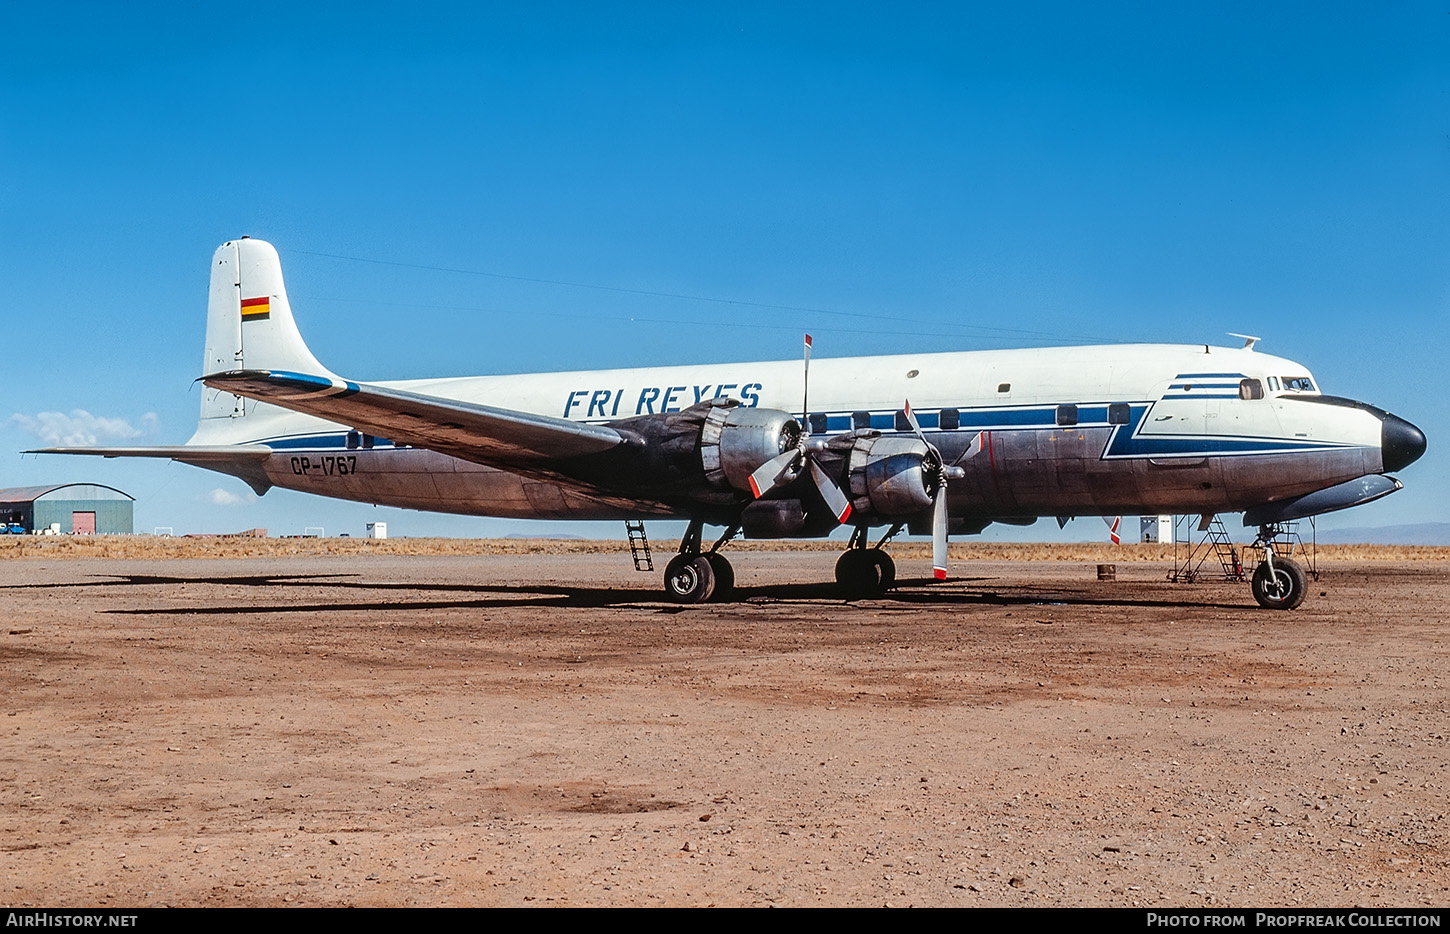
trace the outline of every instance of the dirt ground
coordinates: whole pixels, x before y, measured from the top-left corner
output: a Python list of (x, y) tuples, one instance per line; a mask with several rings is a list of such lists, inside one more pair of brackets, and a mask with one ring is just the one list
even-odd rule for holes
[(0, 882), (5, 906), (88, 907), (224, 905), (780, 905), (1445, 906), (1450, 900), (1445, 612), (1450, 562), (1331, 562), (1299, 611), (1260, 611), (1244, 584), (1168, 584), (1164, 562), (1120, 563), (1117, 582), (1099, 582), (1087, 561), (964, 562), (947, 585), (927, 586), (927, 561), (902, 559), (903, 588), (888, 599), (842, 603), (826, 585), (834, 557), (817, 552), (733, 551), (742, 602), (684, 608), (662, 602), (657, 575), (636, 574), (620, 554), (425, 556), (370, 554), (197, 559), (79, 558), (58, 553), (1, 559)]

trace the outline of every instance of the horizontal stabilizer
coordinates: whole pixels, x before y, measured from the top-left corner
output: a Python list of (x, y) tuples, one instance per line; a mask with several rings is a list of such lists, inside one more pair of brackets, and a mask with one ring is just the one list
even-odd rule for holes
[(163, 458), (237, 477), (249, 485), (259, 496), (265, 494), (273, 485), (265, 470), (266, 461), (274, 453), (270, 447), (260, 444), (240, 444), (236, 445), (194, 445), (103, 447), (61, 447), (32, 450), (23, 453), (43, 454), (87, 455), (114, 458), (120, 457)]
[(562, 460), (602, 453), (629, 441), (631, 437), (613, 428), (332, 378), (281, 371), (243, 370), (212, 374), (201, 379), (210, 387), (318, 417), (398, 442), (442, 452), (478, 463), (505, 468), (551, 467)]
[(31, 450), (23, 452), (29, 454), (56, 454), (100, 456), (109, 458), (122, 457), (163, 458), (198, 464), (240, 460), (265, 460), (272, 452), (271, 448), (258, 444), (235, 445), (191, 446), (186, 445), (164, 446), (102, 447), (61, 447)]

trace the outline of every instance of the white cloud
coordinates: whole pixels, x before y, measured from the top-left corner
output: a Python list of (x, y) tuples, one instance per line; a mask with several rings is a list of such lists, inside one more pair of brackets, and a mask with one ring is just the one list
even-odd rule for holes
[(13, 414), (8, 421), (46, 444), (57, 446), (90, 446), (138, 439), (154, 435), (159, 425), (159, 419), (154, 411), (141, 416), (139, 425), (134, 425), (127, 419), (98, 416), (81, 409), (74, 409), (68, 414), (57, 412), (42, 412), (35, 415)]
[(234, 506), (248, 504), (255, 498), (249, 495), (240, 495), (221, 488), (214, 488), (208, 495), (208, 499), (212, 504), (220, 506)]

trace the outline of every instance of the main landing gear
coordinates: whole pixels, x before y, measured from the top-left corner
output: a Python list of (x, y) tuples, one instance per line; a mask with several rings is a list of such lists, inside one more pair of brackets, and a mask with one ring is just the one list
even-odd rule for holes
[(740, 531), (739, 526), (733, 526), (705, 553), (701, 553), (702, 520), (692, 520), (681, 543), (679, 552), (667, 565), (664, 576), (666, 593), (672, 601), (684, 604), (696, 604), (711, 600), (720, 601), (727, 600), (733, 594), (735, 578), (733, 568), (719, 550)]
[[(740, 526), (731, 526), (708, 551), (702, 551), (703, 521), (692, 519), (681, 542), (679, 552), (669, 562), (664, 573), (664, 586), (670, 600), (683, 604), (728, 601), (733, 595), (735, 579), (733, 568), (719, 550), (739, 533)], [(856, 527), (845, 552), (840, 556), (835, 568), (836, 582), (843, 596), (849, 599), (880, 597), (896, 586), (896, 571), (894, 562), (883, 547), (905, 527), (898, 523), (873, 547), (869, 545), (868, 529), (863, 526)]]
[(852, 535), (848, 548), (838, 560), (835, 570), (836, 581), (844, 596), (850, 599), (880, 597), (895, 586), (896, 576), (894, 562), (882, 547), (904, 527), (898, 524), (874, 547), (868, 547), (867, 529), (863, 526), (857, 526)]

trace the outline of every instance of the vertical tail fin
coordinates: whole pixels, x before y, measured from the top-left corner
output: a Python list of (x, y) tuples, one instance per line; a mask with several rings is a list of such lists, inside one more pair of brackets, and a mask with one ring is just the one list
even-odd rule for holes
[[(203, 375), (238, 369), (285, 370), (320, 376), (333, 376), (308, 349), (297, 328), (286, 293), (278, 254), (272, 244), (244, 237), (221, 245), (214, 254), (211, 275)], [(251, 411), (258, 403), (204, 386), (200, 418), (239, 418)]]

